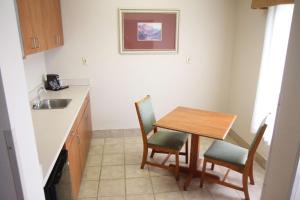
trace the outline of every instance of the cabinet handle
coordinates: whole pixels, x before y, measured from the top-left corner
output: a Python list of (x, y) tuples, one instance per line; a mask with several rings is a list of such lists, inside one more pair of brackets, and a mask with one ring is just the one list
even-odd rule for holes
[(37, 43), (36, 48), (40, 48), (40, 46), (38, 38), (36, 38), (36, 45)]
[(35, 49), (38, 48), (37, 45), (37, 41), (35, 36), (34, 39), (34, 47)]
[(30, 40), (31, 38), (31, 45), (32, 49), (35, 49), (36, 48), (35, 41), (35, 37), (31, 37)]
[(59, 37), (60, 36), (56, 35), (56, 44), (59, 45)]
[(77, 139), (79, 145), (80, 143), (80, 138), (77, 134)]

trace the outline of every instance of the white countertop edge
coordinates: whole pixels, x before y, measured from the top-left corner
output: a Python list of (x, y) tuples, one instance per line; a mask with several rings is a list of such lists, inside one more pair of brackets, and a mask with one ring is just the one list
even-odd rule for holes
[(49, 167), (48, 171), (47, 172), (43, 178), (43, 185), (45, 186), (51, 173), (53, 168), (60, 153), (67, 139), (69, 134), (78, 115), (82, 105), (83, 105), (84, 101), (88, 94), (90, 90), (90, 86), (86, 86), (88, 87), (84, 95), (84, 99), (83, 97), (80, 105), (77, 109), (76, 114), (74, 115), (72, 123), (70, 124), (67, 132), (65, 133), (64, 140), (61, 142), (60, 147), (57, 151), (55, 158), (52, 163)]

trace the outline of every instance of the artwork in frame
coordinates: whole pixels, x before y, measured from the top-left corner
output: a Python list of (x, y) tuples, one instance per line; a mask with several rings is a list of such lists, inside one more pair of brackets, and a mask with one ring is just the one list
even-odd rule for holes
[(140, 41), (162, 41), (162, 23), (144, 22), (138, 22), (137, 25), (137, 40)]
[(120, 25), (120, 54), (135, 54), (139, 53), (143, 54), (164, 53), (178, 53), (178, 32), (179, 10), (153, 10), (131, 9), (119, 9)]

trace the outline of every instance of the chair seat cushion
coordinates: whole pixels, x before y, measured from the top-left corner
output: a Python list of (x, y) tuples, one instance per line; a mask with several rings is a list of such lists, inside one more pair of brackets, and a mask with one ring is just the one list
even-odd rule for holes
[(248, 149), (243, 148), (239, 146), (223, 141), (214, 141), (214, 142), (205, 153), (204, 156), (205, 157), (216, 160), (221, 161), (227, 162), (231, 164), (242, 166), (245, 166), (248, 154)]
[(161, 131), (157, 131), (156, 133), (151, 136), (148, 140), (148, 144), (164, 148), (172, 149), (173, 150), (180, 151), (183, 145), (184, 145), (188, 138), (188, 134), (187, 133), (179, 132)]

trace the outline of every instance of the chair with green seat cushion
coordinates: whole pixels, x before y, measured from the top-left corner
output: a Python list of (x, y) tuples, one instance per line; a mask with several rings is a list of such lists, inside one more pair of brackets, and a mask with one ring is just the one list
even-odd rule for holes
[[(249, 149), (246, 149), (236, 145), (223, 141), (214, 141), (212, 145), (209, 148), (204, 154), (203, 168), (202, 173), (200, 187), (203, 187), (204, 180), (206, 179), (206, 166), (207, 162), (212, 163), (212, 171), (215, 164), (223, 166), (229, 168), (222, 180), (218, 180), (210, 179), (210, 182), (214, 182), (231, 188), (239, 190), (244, 192), (245, 199), (250, 199), (248, 189), (248, 178), (250, 178), (250, 184), (254, 185), (253, 170), (253, 162), (255, 153), (262, 138), (264, 133), (267, 126), (265, 122), (266, 122), (267, 117), (266, 117), (259, 128), (257, 133)], [(225, 181), (230, 170), (230, 169), (238, 172), (243, 175), (243, 186), (239, 186), (234, 184), (229, 183)]]
[(178, 132), (159, 131), (157, 131), (155, 135), (154, 133), (148, 140), (148, 143), (149, 145), (158, 146), (158, 147), (171, 149), (176, 151), (180, 151), (183, 146), (186, 142), (188, 138), (188, 135), (184, 133)]
[[(173, 169), (165, 165), (171, 154), (175, 155), (176, 161), (175, 176), (178, 181), (179, 175), (179, 155), (185, 155), (187, 164), (188, 160), (188, 134), (186, 133), (172, 131), (167, 131), (157, 130), (157, 128), (153, 126), (156, 121), (151, 102), (151, 97), (148, 95), (139, 101), (135, 102), (135, 105), (138, 117), (142, 135), (144, 147), (143, 152), (143, 159), (141, 165), (142, 170), (145, 164), (147, 164), (167, 169)], [(164, 161), (160, 164), (153, 162), (147, 161), (148, 153), (148, 148), (152, 149), (151, 157), (152, 159), (155, 153), (163, 153), (168, 154)], [(184, 144), (186, 148), (184, 152), (180, 152)]]
[(224, 141), (215, 141), (205, 153), (204, 156), (208, 158), (222, 161), (241, 166), (244, 166), (247, 160), (248, 153), (248, 149), (243, 148)]

